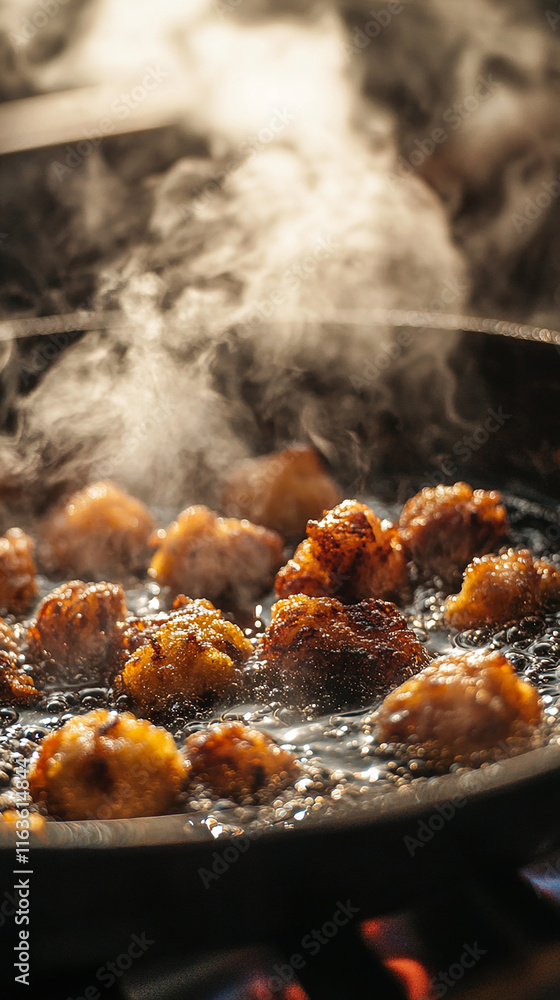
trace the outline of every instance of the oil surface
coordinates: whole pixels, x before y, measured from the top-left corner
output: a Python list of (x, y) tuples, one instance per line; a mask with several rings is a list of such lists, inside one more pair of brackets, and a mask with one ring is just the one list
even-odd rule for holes
[[(339, 811), (341, 799), (356, 807), (366, 806), (373, 795), (391, 794), (410, 782), (436, 782), (438, 770), (422, 747), (416, 747), (406, 760), (396, 747), (377, 744), (371, 717), (380, 700), (358, 710), (318, 716), (314, 705), (302, 710), (290, 706), (268, 690), (268, 697), (215, 708), (210, 715), (188, 718), (178, 705), (168, 726), (180, 747), (190, 733), (220, 719), (240, 718), (271, 733), (279, 743), (293, 750), (302, 763), (302, 778), (267, 805), (233, 806), (229, 800), (215, 801), (202, 790), (184, 799), (183, 811), (205, 823), (214, 837), (242, 829), (259, 828), (270, 824), (293, 825), (315, 812)], [(542, 698), (546, 720), (526, 750), (549, 743), (560, 743), (560, 613), (529, 616), (505, 628), (468, 630), (454, 635), (442, 622), (442, 605), (447, 594), (435, 585), (417, 587), (412, 604), (402, 610), (410, 625), (432, 653), (440, 654), (456, 647), (498, 649), (505, 653), (519, 674), (536, 686)], [(70, 687), (50, 686), (34, 709), (18, 712), (10, 707), (0, 708), (0, 811), (12, 807), (15, 797), (11, 778), (19, 760), (34, 754), (43, 738), (70, 718), (99, 707), (127, 708), (122, 699), (114, 701), (110, 690), (96, 683), (94, 678), (82, 676)], [(556, 509), (505, 494), (511, 528), (507, 543), (516, 548), (525, 547), (559, 565), (560, 518)], [(135, 615), (152, 614), (167, 607), (167, 597), (152, 583), (129, 581), (124, 583), (128, 609)], [(255, 620), (246, 632), (255, 636), (266, 625), (273, 597), (255, 609)], [(259, 666), (247, 668), (248, 690), (255, 690), (254, 679)], [(40, 599), (52, 589), (53, 583), (40, 578)], [(491, 761), (481, 756), (469, 766), (487, 766)], [(27, 622), (15, 623), (23, 637)], [(382, 506), (371, 498), (367, 500), (376, 511)], [(397, 514), (383, 506), (383, 515)]]

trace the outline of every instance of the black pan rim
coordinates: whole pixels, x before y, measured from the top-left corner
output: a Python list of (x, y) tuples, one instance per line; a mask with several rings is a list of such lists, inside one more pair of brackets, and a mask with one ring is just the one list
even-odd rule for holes
[[(273, 825), (258, 831), (258, 840), (292, 837), (303, 837), (328, 830), (334, 834), (350, 827), (361, 830), (374, 826), (381, 830), (400, 826), (405, 821), (412, 825), (434, 814), (438, 808), (450, 804), (462, 812), (469, 807), (480, 807), (490, 800), (495, 804), (497, 797), (518, 800), (520, 812), (526, 795), (540, 779), (551, 785), (556, 783), (560, 795), (560, 743), (530, 750), (510, 759), (505, 759), (475, 770), (452, 774), (439, 775), (433, 782), (414, 782), (397, 790), (384, 790), (365, 808), (349, 808), (343, 802), (327, 816), (320, 813), (293, 829), (286, 829), (284, 825)], [(115, 849), (172, 847), (211, 844), (218, 846), (235, 841), (236, 835), (224, 834), (215, 840), (201, 820), (188, 813), (126, 819), (68, 821), (48, 820), (42, 830), (31, 835), (31, 849), (43, 851)], [(0, 828), (0, 849), (3, 853), (14, 850), (16, 831), (3, 824)], [(221, 817), (226, 825), (228, 818), (225, 812)]]

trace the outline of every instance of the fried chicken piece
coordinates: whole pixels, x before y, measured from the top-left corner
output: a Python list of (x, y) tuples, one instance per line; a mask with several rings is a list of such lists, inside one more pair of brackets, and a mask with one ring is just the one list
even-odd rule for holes
[(502, 741), (515, 737), (528, 737), (543, 718), (543, 710), (536, 688), (516, 675), (511, 664), (501, 652), (480, 650), (468, 651), (461, 650), (438, 658), (387, 696), (377, 714), (378, 739), (383, 742), (397, 742), (413, 745), (433, 744), (441, 757), (452, 760), (479, 751), (497, 749)]
[(37, 594), (36, 577), (36, 568), (33, 556), (34, 550), (34, 541), (19, 528), (13, 528), (8, 530), (4, 536), (0, 537), (0, 610), (4, 613), (22, 614), (28, 610)]
[(473, 628), (484, 625), (501, 624), (533, 614), (541, 609), (560, 605), (560, 574), (557, 569), (542, 559), (535, 559), (529, 551), (509, 549), (498, 555), (488, 555), (475, 559), (466, 568), (460, 593), (450, 596), (445, 603), (446, 620), (457, 629)]
[(290, 691), (306, 698), (312, 697), (330, 703), (332, 696), (346, 706), (367, 703), (379, 691), (419, 670), (428, 660), (427, 653), (394, 604), (369, 598), (358, 604), (346, 606), (335, 598), (313, 598), (306, 595), (295, 595), (273, 605), (271, 622), (265, 632), (258, 650), (259, 658), (266, 663), (273, 678), (279, 677)]
[(174, 616), (174, 612), (170, 614), (162, 611), (143, 617), (130, 617), (118, 622), (114, 630), (109, 657), (109, 676), (112, 677), (121, 672), (133, 653), (142, 646), (147, 644), (157, 631)]
[(331, 510), (319, 521), (310, 521), (307, 526), (308, 538), (301, 542), (292, 558), (279, 572), (276, 578), (276, 594), (281, 598), (303, 593), (313, 597), (336, 596), (345, 602), (352, 603), (370, 597), (389, 599), (398, 597), (407, 585), (408, 573), (404, 552), (395, 528), (388, 520), (381, 521), (369, 507), (355, 500), (346, 500)]
[(120, 673), (135, 651), (148, 643), (162, 626), (174, 619), (181, 617), (181, 609), (186, 607), (189, 614), (201, 609), (216, 610), (211, 602), (203, 599), (193, 599), (181, 594), (174, 600), (172, 612), (162, 611), (142, 617), (129, 617), (125, 620), (118, 622), (115, 629), (110, 655), (111, 676)]
[(466, 483), (459, 482), (451, 486), (440, 486), (424, 489), (405, 503), (398, 524), (398, 530), (407, 554), (426, 575), (437, 575), (446, 583), (457, 581), (466, 565), (476, 556), (484, 554), (494, 549), (508, 529), (507, 515), (499, 493), (495, 491), (472, 490)]
[(21, 668), (19, 661), (18, 648), (13, 630), (7, 623), (0, 618), (0, 704), (17, 705), (29, 705), (41, 695), (36, 688), (32, 677)]
[(185, 746), (187, 760), (191, 765), (190, 775), (209, 786), (216, 796), (231, 798), (238, 801), (250, 796), (262, 800), (272, 798), (278, 791), (292, 782), (301, 771), (294, 756), (282, 747), (268, 734), (236, 720), (215, 725), (204, 731), (195, 733), (188, 738)]
[(239, 668), (253, 651), (252, 645), (237, 626), (224, 619), (208, 600), (193, 600), (173, 613), (158, 627), (145, 629), (140, 644), (130, 656), (120, 674), (115, 678), (114, 687), (117, 692), (127, 694), (135, 705), (146, 715), (161, 714), (176, 702), (191, 706), (216, 700), (231, 688), (238, 676)]
[(221, 518), (204, 506), (193, 506), (184, 510), (168, 529), (157, 533), (158, 548), (152, 559), (149, 575), (160, 585), (169, 586), (174, 593), (183, 592), (194, 598), (205, 597), (211, 600), (221, 600), (242, 606), (262, 595), (272, 586), (275, 572), (282, 563), (283, 542), (278, 534), (245, 521)]
[(307, 521), (312, 518), (321, 518), (325, 510), (332, 508), (341, 499), (338, 488), (328, 474), (320, 457), (311, 447), (293, 447), (285, 450), (240, 463), (229, 476), (223, 492), (222, 501), (228, 515), (247, 518), (252, 522), (274, 530), (285, 536), (299, 538), (304, 537)]
[(86, 666), (93, 668), (100, 667), (106, 659), (112, 643), (117, 623), (126, 617), (127, 612), (124, 593), (121, 585), (103, 582), (97, 583), (85, 583), (81, 581), (72, 581), (58, 587), (45, 597), (38, 610), (36, 621), (28, 628), (28, 643), (34, 661), (52, 660), (63, 676), (69, 676), (73, 670), (79, 670)]
[(187, 771), (183, 758), (170, 734), (144, 720), (139, 720), (129, 713), (118, 714), (101, 708), (80, 716), (76, 716), (43, 740), (37, 757), (32, 762), (28, 774), (30, 792), (35, 802), (44, 804), (51, 815), (64, 820), (109, 819), (159, 815), (168, 812), (175, 804), (187, 777)]
[(77, 492), (67, 500), (63, 507), (51, 514), (45, 526), (44, 561), (49, 571), (95, 579), (104, 575), (109, 577), (144, 567), (148, 558), (148, 542), (154, 527), (152, 517), (144, 504), (129, 495), (110, 482), (97, 482)]

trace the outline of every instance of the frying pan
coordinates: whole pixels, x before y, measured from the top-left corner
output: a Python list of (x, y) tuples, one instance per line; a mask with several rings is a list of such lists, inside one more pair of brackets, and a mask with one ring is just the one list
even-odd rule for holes
[[(484, 871), (511, 871), (560, 847), (560, 745), (549, 745), (471, 772), (442, 775), (435, 780), (392, 789), (361, 804), (335, 804), (329, 816), (311, 815), (304, 823), (288, 829), (271, 826), (245, 841), (227, 833), (215, 840), (207, 825), (188, 814), (143, 819), (51, 823), (31, 840), (32, 967), (35, 973), (56, 975), (59, 970), (95, 968), (127, 948), (132, 931), (150, 939), (151, 957), (172, 952), (195, 953), (203, 949), (265, 943), (284, 937), (287, 926), (306, 930), (330, 917), (341, 901), (366, 917), (388, 912), (434, 892), (436, 886), (464, 884)], [(9, 961), (16, 936), (9, 903), (16, 865), (13, 832), (0, 825), (0, 891), (4, 893), (0, 933), (0, 953)], [(450, 327), (482, 333), (508, 333), (521, 339), (543, 341), (549, 346), (523, 345), (530, 366), (530, 351), (548, 351), (552, 365), (560, 335), (549, 330), (482, 321), (448, 323)], [(508, 487), (518, 494), (543, 499), (540, 478), (498, 482), (490, 469), (483, 484), (475, 468), (473, 485)], [(392, 324), (419, 327), (440, 321), (427, 314), (392, 315)], [(411, 851), (411, 838), (417, 840), (422, 829), (426, 840)], [(462, 466), (460, 478), (471, 481), (470, 469)], [(552, 517), (556, 500), (548, 497)]]

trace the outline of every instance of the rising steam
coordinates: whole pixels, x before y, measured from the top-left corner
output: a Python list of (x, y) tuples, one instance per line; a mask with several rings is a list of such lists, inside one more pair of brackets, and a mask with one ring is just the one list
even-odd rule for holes
[[(217, 15), (216, 5), (199, 3), (189, 25), (164, 18), (167, 36), (157, 35), (158, 63), (185, 87), (185, 116), (189, 126), (204, 136), (211, 155), (182, 157), (164, 172), (144, 180), (143, 234), (116, 250), (113, 232), (133, 233), (139, 221), (124, 182), (108, 164), (102, 146), (59, 181), (47, 167), (50, 196), (72, 208), (65, 232), (69, 261), (91, 245), (100, 249), (94, 296), (96, 308), (120, 309), (125, 320), (117, 330), (90, 333), (63, 353), (20, 407), (17, 440), (6, 438), (1, 453), (28, 483), (41, 482), (53, 490), (94, 478), (112, 478), (151, 503), (177, 506), (193, 500), (216, 501), (221, 477), (234, 460), (292, 440), (312, 441), (357, 489), (392, 455), (431, 454), (440, 446), (443, 426), (459, 422), (453, 407), (454, 382), (446, 362), (455, 338), (427, 333), (398, 340), (389, 330), (364, 325), (348, 328), (333, 321), (336, 309), (426, 308), (461, 311), (470, 298), (469, 265), (453, 241), (442, 201), (423, 180), (400, 171), (396, 119), (388, 109), (363, 100), (358, 60), (341, 21), (331, 10), (306, 20), (252, 21)], [(105, 3), (89, 33), (59, 60), (37, 72), (45, 86), (60, 81), (96, 82), (100, 48), (120, 5)]]

